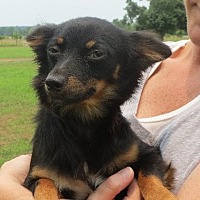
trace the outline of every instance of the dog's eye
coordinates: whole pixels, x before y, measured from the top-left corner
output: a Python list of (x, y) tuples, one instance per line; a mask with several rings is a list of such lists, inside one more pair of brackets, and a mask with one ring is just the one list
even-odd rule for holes
[(104, 57), (105, 55), (106, 54), (102, 51), (96, 50), (93, 52), (89, 55), (88, 54), (88, 59), (91, 60), (98, 60)]
[(48, 50), (47, 50), (50, 55), (58, 55), (60, 52), (59, 48), (55, 46), (51, 47), (49, 47)]

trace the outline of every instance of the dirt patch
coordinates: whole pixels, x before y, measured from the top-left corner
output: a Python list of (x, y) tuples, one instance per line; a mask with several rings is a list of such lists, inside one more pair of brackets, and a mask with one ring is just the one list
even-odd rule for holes
[(0, 146), (4, 145), (5, 143), (6, 145), (5, 137), (8, 141), (11, 138), (13, 138), (13, 134), (11, 132), (9, 125), (8, 125), (9, 123), (17, 118), (17, 115), (11, 114), (6, 114), (8, 115), (1, 116), (0, 119), (0, 134), (1, 132), (0, 139)]
[(30, 58), (0, 58), (0, 62), (18, 62), (27, 61), (31, 61), (34, 59)]

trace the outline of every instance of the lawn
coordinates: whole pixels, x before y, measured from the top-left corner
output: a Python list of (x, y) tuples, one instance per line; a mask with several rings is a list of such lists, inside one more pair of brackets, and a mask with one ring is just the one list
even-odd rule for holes
[(4, 46), (6, 47), (0, 47), (0, 59), (3, 58), (29, 58), (33, 56), (33, 53), (30, 48), (29, 48), (25, 46), (6, 46), (8, 47)]
[[(31, 50), (27, 47), (0, 47), (0, 107), (0, 165), (6, 161), (18, 155), (30, 152), (31, 148), (30, 142), (34, 131), (34, 124), (32, 121), (37, 109), (37, 100), (34, 92), (31, 86), (31, 81), (33, 77), (36, 73), (36, 69), (35, 64), (31, 61), (32, 55)], [(30, 61), (16, 61), (4, 62), (3, 58), (8, 58), (9, 55), (12, 61), (12, 58), (30, 58)], [(5, 54), (1, 54), (3, 52)]]

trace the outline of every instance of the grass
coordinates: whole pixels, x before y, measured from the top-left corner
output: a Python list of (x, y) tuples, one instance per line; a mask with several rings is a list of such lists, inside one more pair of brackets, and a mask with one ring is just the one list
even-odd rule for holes
[(179, 36), (166, 34), (164, 38), (164, 41), (175, 41), (186, 40), (190, 38), (186, 35), (184, 36)]
[[(34, 125), (32, 119), (36, 112), (37, 106), (37, 102), (34, 91), (31, 86), (31, 81), (33, 77), (36, 73), (36, 69), (35, 64), (31, 61), (23, 61), (13, 62), (12, 58), (28, 58), (32, 59), (32, 54), (28, 47), (0, 47), (0, 87), (1, 88), (0, 93), (0, 165), (6, 161), (18, 155), (22, 154), (29, 153), (31, 148), (30, 142), (34, 131)], [(11, 59), (10, 62), (4, 62), (1, 58), (8, 58), (8, 54)], [(4, 48), (6, 51), (4, 52)], [(1, 54), (3, 52), (5, 53)]]
[(25, 40), (23, 39), (16, 39), (6, 38), (8, 39), (4, 39), (0, 40), (0, 47), (7, 46), (5, 47), (10, 46), (27, 46), (27, 44)]
[(9, 46), (7, 47), (0, 47), (0, 59), (3, 58), (31, 58), (33, 55), (33, 53), (29, 47), (23, 46), (12, 46), (14, 47)]

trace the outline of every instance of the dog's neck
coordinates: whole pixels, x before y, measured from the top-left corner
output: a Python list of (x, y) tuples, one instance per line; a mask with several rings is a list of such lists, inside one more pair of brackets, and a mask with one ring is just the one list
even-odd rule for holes
[[(61, 171), (65, 172), (66, 168), (73, 173), (74, 169), (73, 165), (78, 166), (82, 163), (87, 162), (88, 168), (95, 172), (96, 172), (102, 167), (103, 163), (108, 163), (115, 153), (117, 151), (121, 152), (120, 148), (121, 149), (128, 148), (129, 144), (132, 140), (132, 135), (126, 133), (130, 132), (128, 124), (124, 118), (121, 114), (119, 110), (115, 112), (110, 112), (110, 114), (89, 123), (89, 122), (86, 123), (79, 119), (71, 116), (65, 116), (64, 118), (56, 114), (47, 108), (43, 107), (38, 114), (37, 118), (38, 126), (36, 130), (36, 135), (40, 134), (41, 138), (46, 138), (48, 145), (42, 147), (51, 155), (47, 158), (41, 158), (45, 159), (45, 163), (51, 163), (53, 157), (56, 163), (60, 156), (55, 149), (59, 148), (62, 152), (62, 157), (66, 158), (69, 164), (71, 165), (67, 167), (64, 162), (60, 168), (62, 169)], [(35, 147), (36, 151), (39, 149), (36, 145)], [(70, 154), (67, 152), (71, 152)], [(121, 144), (128, 144), (124, 145)]]

